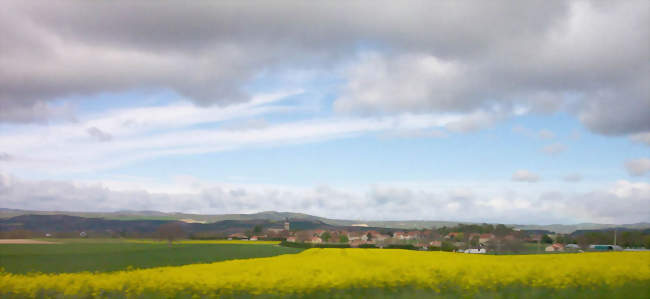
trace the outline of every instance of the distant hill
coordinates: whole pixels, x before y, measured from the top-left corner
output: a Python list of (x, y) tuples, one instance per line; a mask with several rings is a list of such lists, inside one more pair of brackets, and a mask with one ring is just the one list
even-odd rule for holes
[(23, 215), (65, 215), (90, 218), (101, 218), (115, 220), (177, 220), (188, 219), (205, 222), (214, 222), (226, 220), (271, 220), (278, 221), (287, 218), (295, 219), (318, 220), (326, 220), (325, 218), (299, 213), (283, 212), (267, 211), (251, 214), (223, 214), (213, 215), (197, 214), (175, 213), (169, 213), (154, 211), (135, 211), (125, 210), (113, 212), (81, 212), (59, 211), (37, 211), (13, 209), (0, 208), (0, 218), (8, 218)]
[[(241, 233), (259, 226), (263, 228), (283, 228), (284, 221), (260, 219), (240, 220), (225, 220), (208, 223), (189, 223), (176, 220), (119, 220), (100, 218), (90, 218), (58, 214), (56, 215), (21, 215), (9, 218), (0, 219), (0, 232), (25, 231), (44, 233), (78, 233), (83, 232), (106, 236), (113, 235), (150, 236), (157, 231), (160, 225), (171, 222), (176, 222), (183, 226), (187, 233), (202, 233), (207, 232), (224, 236), (231, 233)], [(301, 230), (312, 229), (332, 229), (343, 228), (333, 226), (318, 220), (298, 219), (290, 219), (292, 228)]]
[[(154, 211), (131, 211), (127, 210), (112, 212), (79, 212), (57, 211), (34, 211), (0, 208), (0, 219), (24, 215), (64, 215), (91, 218), (101, 218), (105, 220), (165, 220), (169, 221), (176, 220), (188, 222), (196, 222), (209, 224), (224, 221), (252, 221), (256, 220), (273, 221), (281, 221), (288, 217), (292, 222), (299, 220), (310, 221), (324, 225), (349, 227), (350, 226), (361, 226), (404, 229), (438, 228), (444, 226), (454, 226), (461, 223), (466, 224), (473, 224), (469, 222), (439, 221), (368, 221), (337, 219), (331, 219), (300, 213), (267, 211), (249, 214), (229, 214), (213, 215), (178, 213), (169, 213)], [(556, 224), (548, 225), (530, 225), (508, 224), (508, 226), (524, 230), (546, 230), (559, 233), (571, 233), (577, 230), (599, 230), (611, 228), (640, 229), (650, 228), (650, 222), (620, 225), (589, 223), (584, 223), (569, 225)]]

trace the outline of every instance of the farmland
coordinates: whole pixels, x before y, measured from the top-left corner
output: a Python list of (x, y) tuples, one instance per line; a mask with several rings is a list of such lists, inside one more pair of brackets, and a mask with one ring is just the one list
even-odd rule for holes
[[(403, 250), (325, 249), (309, 249), (300, 253), (261, 258), (231, 260), (213, 263), (96, 273), (33, 274), (29, 275), (0, 274), (0, 293), (11, 296), (55, 296), (59, 295), (94, 296), (176, 297), (198, 295), (204, 297), (239, 297), (243, 296), (290, 297), (418, 297), (436, 295), (447, 297), (467, 296), (490, 297), (530, 297), (545, 298), (551, 296), (586, 298), (596, 297), (643, 298), (650, 290), (650, 252), (625, 252), (537, 255), (512, 255), (492, 256), (439, 252), (424, 252)], [(260, 250), (264, 245), (257, 245)]]
[(165, 266), (174, 266), (197, 263), (208, 263), (234, 259), (267, 257), (281, 254), (296, 253), (302, 249), (289, 248), (274, 246), (275, 242), (260, 242), (255, 245), (251, 242), (225, 241), (220, 242), (210, 241), (185, 241), (177, 242), (169, 247), (167, 243), (147, 240), (132, 240), (128, 241), (107, 239), (102, 240), (90, 239), (86, 240), (82, 239), (54, 240), (59, 244), (0, 244), (0, 266), (6, 271), (12, 273), (27, 273), (31, 272), (54, 273), (89, 271), (105, 272), (135, 268), (147, 268)]

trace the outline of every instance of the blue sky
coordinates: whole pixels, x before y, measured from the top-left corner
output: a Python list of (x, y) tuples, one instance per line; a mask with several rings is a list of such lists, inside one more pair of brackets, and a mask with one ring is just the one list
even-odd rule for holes
[(378, 3), (371, 19), (364, 4), (294, 7), (280, 5), (271, 10), (251, 5), (239, 10), (219, 4), (189, 6), (168, 15), (163, 5), (147, 7), (148, 19), (125, 13), (123, 4), (107, 4), (100, 12), (90, 3), (73, 4), (76, 15), (69, 15), (70, 7), (53, 4), (37, 8), (14, 1), (0, 16), (0, 29), (0, 51), (7, 59), (0, 60), (0, 207), (45, 210), (110, 211), (126, 209), (200, 213), (247, 213), (268, 210), (303, 212), (332, 218), (457, 220), (517, 223), (626, 223), (650, 221), (650, 127), (648, 2), (606, 3), (573, 0), (565, 3), (495, 3), (488, 9), (480, 2), (421, 3), (422, 11), (390, 2)]

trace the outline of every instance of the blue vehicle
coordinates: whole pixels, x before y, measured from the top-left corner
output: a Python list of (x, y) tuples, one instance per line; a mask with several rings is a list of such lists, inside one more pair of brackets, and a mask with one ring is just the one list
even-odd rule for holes
[(622, 251), (623, 249), (623, 248), (617, 245), (591, 245), (588, 247), (592, 250), (599, 251)]

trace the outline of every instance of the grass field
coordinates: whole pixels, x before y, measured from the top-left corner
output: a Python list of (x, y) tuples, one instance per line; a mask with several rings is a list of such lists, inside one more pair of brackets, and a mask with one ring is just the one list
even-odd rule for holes
[[(383, 249), (370, 250), (358, 249), (309, 249), (299, 253), (263, 258), (232, 260), (213, 263), (100, 273), (40, 274), (20, 275), (0, 272), (0, 297), (144, 297), (148, 298), (169, 297), (225, 297), (246, 298), (250, 297), (273, 298), (426, 298), (430, 297), (451, 298), (463, 297), (488, 298), (646, 298), (650, 291), (650, 252), (620, 252), (540, 255), (502, 255), (498, 256)], [(238, 245), (242, 248), (262, 249), (273, 245)], [(180, 244), (184, 245), (224, 245), (235, 246), (238, 244)]]
[(102, 272), (138, 268), (146, 268), (183, 265), (195, 263), (207, 263), (235, 259), (266, 257), (299, 252), (303, 250), (272, 245), (278, 242), (261, 243), (234, 241), (182, 241), (174, 244), (170, 247), (167, 243), (143, 240), (127, 241), (109, 239), (103, 240), (91, 239), (69, 240), (71, 239), (54, 240), (60, 244), (0, 244), (0, 265), (6, 272), (15, 273), (27, 273), (31, 272), (54, 273), (89, 271), (97, 271)]

